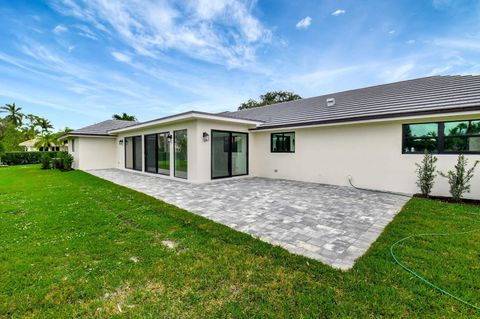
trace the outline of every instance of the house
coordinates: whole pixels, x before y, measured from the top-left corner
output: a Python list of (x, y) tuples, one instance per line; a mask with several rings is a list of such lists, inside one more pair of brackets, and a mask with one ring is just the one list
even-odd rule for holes
[(39, 140), (35, 138), (35, 139), (28, 140), (23, 142), (18, 145), (22, 147), (23, 147), (25, 152), (44, 151), (66, 151), (67, 147), (64, 145), (58, 145), (54, 144), (46, 149), (45, 150), (42, 146), (39, 150), (35, 145), (38, 141)]
[[(458, 154), (465, 154), (471, 163), (480, 159), (480, 76), (434, 76), (352, 90), (256, 108), (216, 114), (192, 111), (143, 122), (130, 122), (109, 120), (74, 131), (65, 136), (69, 141), (69, 151), (75, 158), (75, 168), (84, 170), (114, 168), (136, 171), (161, 177), (197, 183), (203, 183), (222, 178), (250, 176), (296, 180), (348, 186), (351, 180), (356, 186), (370, 189), (409, 193), (417, 193), (415, 163), (420, 162), (425, 148), (438, 155), (437, 169), (445, 171), (454, 167)], [(444, 178), (438, 177), (433, 193), (448, 196), (448, 184)], [(472, 192), (468, 197), (480, 198), (480, 183), (473, 179)]]

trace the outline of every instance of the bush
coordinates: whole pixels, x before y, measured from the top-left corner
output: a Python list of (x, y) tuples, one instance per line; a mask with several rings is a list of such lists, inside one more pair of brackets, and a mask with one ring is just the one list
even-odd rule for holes
[(53, 169), (56, 169), (63, 170), (63, 159), (60, 157), (55, 157), (51, 159), (51, 164)]
[(51, 157), (46, 153), (45, 153), (41, 155), (41, 168), (44, 169), (49, 169), (50, 167), (51, 161)]
[(2, 157), (5, 152), (5, 148), (2, 142), (0, 140), (0, 164), (2, 164)]
[(470, 180), (474, 177), (473, 173), (475, 168), (479, 161), (475, 161), (474, 165), (470, 169), (466, 170), (466, 168), (468, 161), (463, 155), (459, 155), (457, 162), (453, 171), (449, 170), (446, 174), (442, 172), (438, 171), (439, 174), (444, 177), (447, 178), (450, 185), (450, 191), (452, 198), (456, 201), (460, 201), (464, 193), (470, 192)]
[(417, 180), (416, 184), (420, 189), (423, 196), (428, 197), (433, 187), (435, 176), (436, 178), (435, 169), (436, 169), (435, 164), (437, 162), (437, 158), (425, 151), (425, 153), (421, 164), (415, 163), (417, 167)]
[(66, 152), (64, 152), (63, 154), (62, 152), (63, 168), (64, 170), (68, 170), (67, 171), (72, 169), (74, 159), (72, 155)]
[(43, 154), (47, 154), (51, 158), (58, 157), (60, 153), (65, 153), (63, 152), (7, 152), (2, 156), (2, 160), (4, 164), (11, 165), (35, 164), (41, 163), (41, 158)]

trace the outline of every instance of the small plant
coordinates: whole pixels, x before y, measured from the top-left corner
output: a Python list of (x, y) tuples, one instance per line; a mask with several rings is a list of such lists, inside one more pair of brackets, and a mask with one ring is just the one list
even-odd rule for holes
[(475, 168), (479, 161), (475, 161), (474, 166), (467, 170), (468, 160), (461, 154), (458, 158), (457, 163), (453, 171), (449, 170), (446, 174), (440, 171), (437, 172), (443, 177), (447, 178), (450, 185), (450, 191), (452, 198), (456, 201), (460, 201), (462, 198), (464, 193), (470, 192), (470, 181), (474, 175), (473, 173)]
[(51, 164), (51, 158), (49, 154), (47, 153), (43, 154), (42, 153), (40, 160), (41, 164), (41, 168), (44, 169), (49, 169)]
[(417, 167), (417, 180), (416, 184), (420, 189), (423, 196), (428, 197), (433, 187), (435, 176), (436, 178), (435, 169), (436, 169), (435, 164), (437, 162), (437, 158), (431, 154), (430, 155), (426, 149), (425, 151), (423, 159), (421, 163), (414, 163)]

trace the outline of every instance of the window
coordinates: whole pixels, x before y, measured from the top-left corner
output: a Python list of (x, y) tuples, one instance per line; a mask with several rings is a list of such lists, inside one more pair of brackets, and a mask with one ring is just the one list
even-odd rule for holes
[(428, 123), (424, 124), (410, 124), (404, 126), (404, 153), (423, 153), (427, 149), (429, 153), (433, 153), (437, 152), (438, 146), (438, 123)]
[(447, 152), (466, 153), (471, 152), (480, 152), (480, 121), (476, 120), (477, 121), (468, 121), (448, 122), (444, 124), (444, 151)]
[(274, 153), (294, 153), (295, 151), (295, 133), (293, 132), (286, 132), (284, 133), (272, 133), (271, 136), (271, 152)]
[(426, 150), (432, 153), (446, 154), (475, 153), (480, 153), (480, 120), (466, 120), (464, 121), (441, 122), (435, 123), (407, 124), (403, 124), (403, 153), (410, 154), (418, 154), (422, 153)]
[(71, 142), (71, 146), (72, 152), (75, 152), (75, 139), (72, 139)]

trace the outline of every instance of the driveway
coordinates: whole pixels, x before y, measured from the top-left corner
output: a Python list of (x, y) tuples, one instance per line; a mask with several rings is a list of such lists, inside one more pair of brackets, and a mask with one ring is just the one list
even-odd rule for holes
[(319, 260), (334, 267), (346, 270), (352, 267), (356, 259), (363, 255), (409, 198), (407, 197), (376, 192), (357, 190), (353, 188), (293, 181), (259, 178), (228, 179), (204, 184), (191, 184), (139, 173), (115, 169), (88, 171), (93, 175), (152, 196), (242, 232), (247, 233), (262, 240), (282, 247), (293, 253)]

